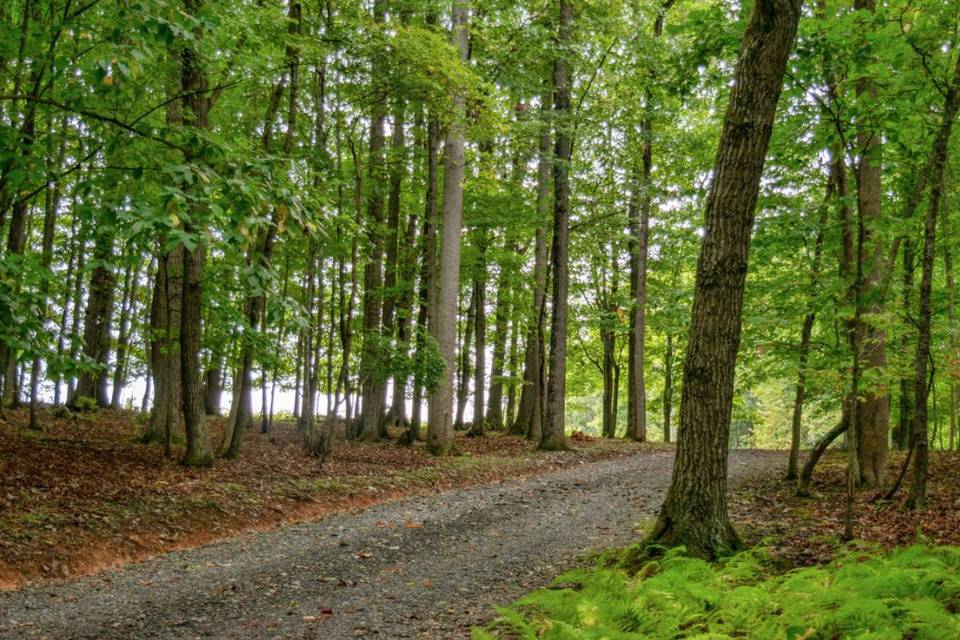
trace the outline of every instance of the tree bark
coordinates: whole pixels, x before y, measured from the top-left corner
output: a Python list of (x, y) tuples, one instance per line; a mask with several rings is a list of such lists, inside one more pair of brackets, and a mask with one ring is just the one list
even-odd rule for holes
[(111, 399), (108, 393), (108, 366), (110, 350), (110, 332), (115, 284), (115, 277), (109, 263), (113, 257), (113, 238), (110, 230), (104, 230), (99, 232), (95, 240), (94, 253), (97, 265), (91, 273), (88, 299), (84, 318), (83, 349), (84, 356), (94, 363), (95, 368), (82, 372), (78, 379), (77, 386), (68, 402), (71, 407), (76, 407), (80, 398), (93, 399), (99, 407), (109, 407)]
[[(402, 228), (401, 195), (403, 178), (406, 171), (405, 133), (404, 129), (405, 103), (402, 98), (397, 98), (393, 118), (392, 135), (389, 154), (389, 191), (387, 202), (383, 312), (383, 335), (387, 338), (396, 339), (399, 322), (398, 315), (402, 314), (402, 293), (398, 285), (402, 285), (400, 257), (400, 236)], [(381, 435), (386, 436), (385, 428), (389, 424), (399, 424), (403, 421), (405, 399), (402, 393), (398, 396), (398, 391), (401, 387), (400, 380), (394, 376), (392, 401), (386, 418), (381, 426)]]
[(508, 335), (508, 318), (510, 310), (510, 295), (508, 279), (508, 272), (505, 266), (501, 265), (497, 285), (497, 295), (494, 324), (494, 341), (488, 403), (486, 414), (487, 423), (490, 428), (496, 430), (502, 430), (504, 425), (503, 410), (503, 382)]
[[(366, 227), (370, 255), (364, 269), (363, 304), (363, 327), (364, 331), (360, 370), (362, 401), (362, 426), (360, 438), (365, 441), (375, 441), (381, 438), (385, 384), (383, 366), (382, 322), (383, 318), (383, 283), (384, 240), (381, 228), (384, 221), (384, 208), (383, 185), (385, 181), (385, 164), (384, 155), (385, 141), (384, 124), (386, 119), (387, 97), (385, 89), (381, 84), (380, 71), (376, 66), (371, 70), (372, 81), (376, 86), (370, 122), (369, 159), (368, 173), (369, 187)], [(385, 22), (386, 0), (375, 0), (373, 9), (374, 21), (378, 24)]]
[(672, 439), (672, 429), (673, 387), (674, 346), (673, 335), (668, 332), (666, 336), (666, 344), (664, 360), (664, 380), (663, 403), (663, 434), (665, 443), (670, 443)]
[(568, 446), (565, 435), (565, 394), (568, 314), (569, 265), (568, 265), (570, 196), (569, 176), (572, 153), (571, 91), (572, 75), (571, 65), (564, 50), (572, 42), (573, 8), (571, 0), (560, 0), (557, 44), (561, 53), (554, 63), (554, 110), (557, 120), (554, 159), (554, 205), (553, 236), (551, 256), (552, 286), (551, 328), (547, 396), (542, 434), (538, 447), (542, 450), (566, 450)]
[[(439, 137), (438, 122), (430, 111), (427, 115), (426, 156), (426, 188), (423, 227), (421, 235), (422, 251), (422, 260), (420, 269), (419, 302), (416, 335), (416, 346), (419, 362), (425, 348), (428, 327), (431, 317), (436, 318), (437, 291), (436, 286), (437, 264), (436, 266), (438, 215), (436, 199), (438, 166), (437, 157), (437, 146)], [(418, 375), (414, 388), (410, 432), (406, 439), (412, 442), (421, 438), (422, 410), (424, 389)]]
[[(865, 250), (864, 257), (870, 263), (862, 265), (866, 274), (860, 286), (860, 299), (868, 302), (863, 315), (855, 329), (863, 363), (864, 377), (874, 378), (874, 371), (878, 378), (886, 366), (886, 333), (868, 319), (883, 312), (881, 292), (885, 277), (885, 246), (883, 235), (878, 228), (882, 221), (882, 147), (880, 126), (872, 120), (872, 108), (866, 108), (861, 112), (865, 115), (857, 124), (856, 142), (861, 160), (856, 172), (857, 202)], [(863, 399), (856, 409), (856, 433), (859, 474), (858, 483), (867, 486), (882, 486), (886, 473), (889, 430), (889, 396), (883, 385), (874, 383), (871, 387), (863, 390)], [(867, 75), (857, 81), (856, 90), (857, 97), (865, 106), (875, 103), (878, 94), (875, 82)], [(875, 0), (854, 0), (854, 8), (872, 13), (875, 9)]]
[(150, 317), (151, 336), (150, 341), (150, 363), (154, 385), (154, 398), (150, 423), (143, 440), (169, 443), (182, 426), (182, 386), (180, 364), (180, 343), (179, 336), (181, 320), (183, 273), (183, 246), (178, 246), (165, 255), (159, 255), (157, 259), (157, 270), (154, 278)]
[[(628, 214), (630, 231), (630, 288), (633, 305), (631, 311), (631, 323), (628, 346), (628, 416), (626, 437), (642, 443), (647, 439), (645, 380), (644, 376), (647, 281), (647, 270), (650, 216), (652, 200), (652, 183), (651, 179), (653, 140), (653, 91), (648, 87), (645, 93), (646, 104), (642, 125), (642, 165), (639, 171), (633, 166)], [(674, 0), (664, 0), (656, 15), (652, 36), (657, 39), (662, 35), (664, 24), (664, 14), (672, 5)], [(651, 71), (648, 78), (651, 85), (655, 80), (655, 74)]]
[[(912, 239), (908, 238), (902, 243), (903, 249), (903, 272), (902, 289), (904, 334), (899, 341), (904, 352), (909, 351), (912, 327), (914, 276), (914, 265), (915, 259)], [(901, 376), (900, 383), (899, 410), (899, 419), (893, 430), (892, 437), (893, 444), (900, 450), (906, 450), (911, 436), (913, 420), (914, 379), (906, 374)]]
[[(517, 387), (516, 380), (520, 379), (522, 373), (519, 355), (519, 328), (520, 324), (511, 310), (509, 354), (508, 359), (510, 370), (510, 376), (511, 382), (507, 391), (506, 412), (504, 418), (504, 425), (514, 425), (517, 400)], [(515, 297), (511, 306), (516, 305)]]
[(957, 322), (955, 286), (952, 255), (950, 244), (952, 238), (950, 227), (948, 223), (947, 208), (944, 203), (941, 207), (941, 226), (943, 258), (947, 293), (947, 310), (949, 329), (950, 368), (948, 372), (950, 382), (948, 407), (949, 413), (949, 443), (948, 450), (954, 450), (957, 442), (957, 415), (960, 404), (960, 390), (957, 383), (957, 376), (960, 372), (957, 370), (960, 347), (958, 337), (959, 328)]
[(540, 129), (537, 178), (537, 202), (538, 224), (535, 234), (533, 293), (532, 308), (525, 340), (523, 378), (516, 420), (512, 424), (511, 434), (524, 435), (531, 440), (539, 442), (542, 432), (542, 411), (545, 388), (543, 379), (544, 359), (544, 324), (543, 320), (546, 294), (548, 250), (547, 239), (547, 223), (551, 209), (552, 141), (548, 118), (551, 101), (549, 92), (545, 92), (541, 98), (541, 125)]
[(960, 108), (960, 58), (955, 66), (954, 77), (946, 96), (942, 123), (935, 140), (931, 155), (932, 163), (928, 209), (924, 224), (924, 237), (921, 280), (920, 284), (916, 360), (914, 436), (915, 446), (914, 471), (909, 503), (914, 509), (923, 509), (926, 505), (926, 491), (928, 467), (928, 363), (930, 355), (932, 305), (932, 283), (936, 244), (936, 229), (944, 192), (944, 175), (953, 123)]
[(111, 405), (114, 409), (120, 409), (123, 389), (126, 383), (127, 369), (127, 354), (129, 347), (132, 318), (135, 314), (139, 287), (138, 283), (141, 265), (139, 260), (133, 268), (128, 267), (125, 275), (123, 289), (123, 298), (120, 315), (116, 357), (114, 372)]
[[(209, 440), (205, 419), (202, 394), (202, 381), (200, 373), (200, 357), (202, 330), (202, 291), (205, 251), (202, 239), (202, 229), (189, 220), (183, 224), (183, 233), (199, 238), (194, 247), (185, 247), (183, 253), (183, 285), (180, 324), (180, 359), (184, 426), (186, 434), (186, 451), (182, 462), (188, 466), (209, 466), (213, 461), (213, 453)], [(208, 129), (208, 114), (210, 103), (207, 80), (198, 52), (190, 45), (183, 47), (181, 65), (183, 114), (184, 124), (201, 130)], [(202, 8), (203, 0), (184, 0), (184, 8), (188, 16), (196, 16)], [(198, 27), (193, 31), (196, 41), (202, 39), (203, 31)]]
[[(453, 121), (449, 125), (444, 148), (443, 215), (439, 265), (436, 316), (431, 319), (430, 331), (441, 353), (445, 367), (436, 389), (430, 394), (427, 448), (434, 455), (449, 455), (453, 442), (452, 407), (453, 393), (453, 374), (455, 370), (456, 326), (456, 315), (459, 286), (460, 251), (460, 234), (462, 222), (465, 132), (465, 96), (455, 95)], [(466, 63), (469, 55), (469, 22), (470, 0), (452, 0), (452, 42), (459, 55), (461, 62)]]
[(671, 483), (657, 521), (647, 541), (670, 546), (683, 544), (692, 555), (713, 560), (741, 546), (739, 539), (729, 520), (726, 500), (729, 427), (732, 409), (735, 366), (740, 337), (742, 304), (751, 231), (764, 163), (786, 66), (801, 13), (801, 0), (757, 0), (744, 32), (706, 207), (705, 227), (697, 269), (689, 337), (684, 366), (678, 445)]
[(459, 377), (457, 391), (457, 411), (454, 426), (455, 430), (463, 430), (466, 403), (468, 398), (471, 374), (471, 363), (470, 354), (474, 331), (476, 324), (474, 316), (476, 308), (476, 287), (471, 287), (470, 299), (464, 317), (464, 328), (460, 351), (459, 368)]
[[(59, 183), (47, 184), (44, 202), (44, 217), (41, 247), (41, 268), (51, 277), (50, 270), (53, 258), (53, 247), (55, 236), (57, 216), (60, 202), (61, 192)], [(29, 429), (38, 429), (37, 408), (41, 366), (41, 358), (39, 352), (34, 356), (31, 368)], [(63, 163), (66, 147), (66, 136), (62, 135), (60, 141), (56, 159), (47, 156), (47, 171), (52, 172), (55, 166), (58, 172)], [(50, 278), (46, 278), (41, 284), (41, 298), (47, 301), (49, 294)], [(48, 124), (48, 135), (52, 134), (52, 124)], [(49, 311), (45, 308), (43, 312), (45, 318), (49, 316)], [(58, 381), (54, 380), (54, 384), (58, 386)]]
[(478, 270), (474, 284), (475, 294), (474, 315), (475, 321), (474, 334), (475, 340), (474, 353), (475, 357), (474, 376), (474, 412), (473, 421), (469, 434), (473, 436), (484, 436), (486, 432), (485, 401), (486, 355), (486, 286), (487, 280), (486, 247), (487, 241), (486, 232), (481, 230), (481, 235)]

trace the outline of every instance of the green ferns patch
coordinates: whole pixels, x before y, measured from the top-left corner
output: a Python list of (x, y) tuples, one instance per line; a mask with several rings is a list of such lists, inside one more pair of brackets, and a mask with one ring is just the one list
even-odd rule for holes
[(592, 640), (663, 639), (677, 638), (707, 640), (750, 638), (761, 640), (822, 640), (845, 639), (868, 640), (943, 640), (960, 636), (960, 548), (916, 546), (891, 552), (851, 552), (822, 567), (802, 568), (779, 574), (762, 549), (744, 552), (716, 565), (683, 555), (682, 549), (668, 552), (663, 558), (649, 563), (636, 575), (602, 566), (572, 571), (558, 578), (552, 588), (538, 591), (499, 611), (500, 617), (485, 629), (474, 629), (474, 640), (513, 639)]

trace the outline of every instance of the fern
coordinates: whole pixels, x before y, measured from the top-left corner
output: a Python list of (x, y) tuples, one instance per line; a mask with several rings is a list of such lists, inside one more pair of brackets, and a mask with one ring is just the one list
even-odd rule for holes
[(605, 560), (592, 570), (576, 570), (558, 578), (553, 588), (534, 592), (501, 612), (501, 617), (485, 630), (475, 630), (474, 640), (505, 638), (559, 640), (602, 639), (609, 640), (682, 638), (688, 640), (714, 640), (736, 638), (767, 640), (825, 639), (875, 640), (960, 638), (960, 549), (918, 545), (888, 553), (869, 548), (853, 551), (824, 566), (778, 573), (763, 549), (744, 552), (715, 565), (684, 555), (682, 550), (669, 551), (630, 574)]

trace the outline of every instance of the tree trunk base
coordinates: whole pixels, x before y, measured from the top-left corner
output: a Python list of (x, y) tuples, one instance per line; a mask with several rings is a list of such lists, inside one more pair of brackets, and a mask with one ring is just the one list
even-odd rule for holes
[(452, 443), (438, 442), (432, 442), (428, 440), (426, 447), (427, 451), (431, 454), (438, 457), (448, 456), (452, 454)]
[(189, 453), (180, 461), (184, 466), (198, 468), (203, 468), (212, 466), (214, 459), (213, 453), (209, 451), (205, 452), (195, 452)]
[[(650, 556), (653, 551), (683, 546), (689, 555), (712, 562), (732, 554), (744, 548), (744, 545), (730, 522), (711, 522), (707, 520), (694, 520), (684, 523), (678, 522), (662, 512), (656, 524), (648, 536), (637, 549), (637, 559), (644, 555)], [(635, 558), (633, 564), (637, 563)]]
[(571, 449), (565, 437), (556, 435), (546, 437), (541, 440), (538, 446), (538, 450), (543, 451), (567, 451)]

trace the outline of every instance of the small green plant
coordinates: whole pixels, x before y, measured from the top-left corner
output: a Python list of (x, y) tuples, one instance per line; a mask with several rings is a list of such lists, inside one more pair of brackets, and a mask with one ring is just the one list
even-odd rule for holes
[(96, 399), (86, 396), (78, 396), (73, 401), (71, 407), (74, 411), (83, 413), (96, 411), (98, 407)]
[(711, 564), (674, 550), (644, 566), (636, 575), (600, 564), (596, 568), (572, 571), (558, 578), (553, 588), (537, 591), (500, 611), (501, 617), (485, 629), (474, 629), (474, 640), (509, 638), (565, 640), (572, 639), (643, 639), (696, 638), (701, 639), (754, 638), (758, 640), (824, 640), (848, 638), (878, 640), (959, 638), (960, 630), (960, 548), (916, 546), (891, 552), (852, 551), (825, 566), (778, 572), (762, 549), (743, 552), (719, 564)]

